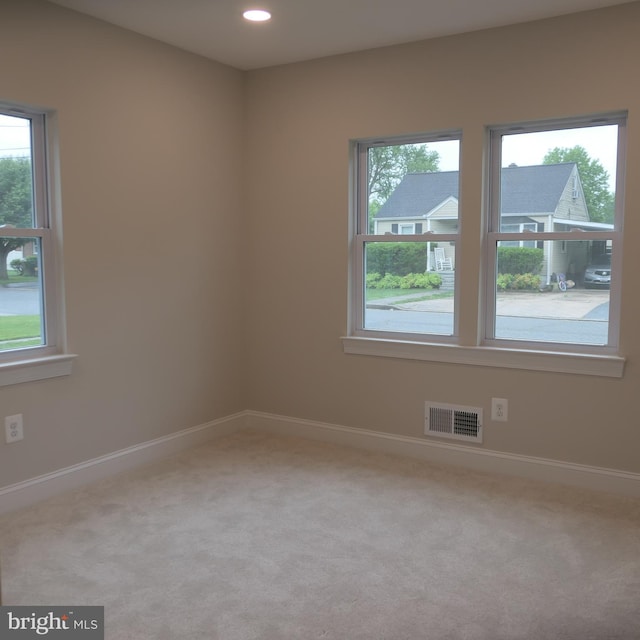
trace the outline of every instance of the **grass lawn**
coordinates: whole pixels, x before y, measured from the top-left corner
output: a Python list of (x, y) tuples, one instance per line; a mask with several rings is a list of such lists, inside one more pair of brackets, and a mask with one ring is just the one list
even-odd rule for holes
[(18, 274), (15, 270), (8, 269), (8, 279), (0, 279), (0, 286), (7, 284), (33, 282), (38, 281), (38, 276), (22, 276)]
[(0, 350), (5, 350), (27, 346), (31, 346), (41, 344), (41, 328), (39, 315), (24, 315), (22, 316), (0, 316)]
[(8, 341), (6, 342), (0, 341), (0, 351), (6, 350), (17, 349), (21, 349), (32, 346), (39, 346), (43, 343), (39, 337), (38, 338), (28, 339), (30, 340)]

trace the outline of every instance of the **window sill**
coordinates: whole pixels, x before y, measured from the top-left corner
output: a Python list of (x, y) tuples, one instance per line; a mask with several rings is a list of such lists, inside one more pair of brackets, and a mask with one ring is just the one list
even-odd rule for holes
[(77, 356), (74, 354), (62, 354), (5, 363), (0, 363), (0, 387), (57, 377), (70, 375), (72, 371), (72, 365), (73, 361)]
[(473, 347), (361, 337), (348, 336), (342, 338), (344, 353), (446, 363), (507, 368), (619, 378), (623, 376), (625, 358), (619, 356), (500, 348), (479, 346)]

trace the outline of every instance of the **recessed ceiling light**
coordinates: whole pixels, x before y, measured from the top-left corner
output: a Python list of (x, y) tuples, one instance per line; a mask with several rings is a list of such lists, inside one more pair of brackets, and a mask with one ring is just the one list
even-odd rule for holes
[(254, 9), (252, 10), (248, 10), (243, 13), (243, 17), (247, 20), (257, 22), (261, 22), (265, 21), (270, 20), (271, 16), (270, 12), (260, 9)]

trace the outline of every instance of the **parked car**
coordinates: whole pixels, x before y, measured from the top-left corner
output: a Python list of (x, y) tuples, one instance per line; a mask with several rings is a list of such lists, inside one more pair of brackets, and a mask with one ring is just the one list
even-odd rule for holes
[(584, 274), (584, 284), (585, 288), (602, 287), (606, 288), (610, 287), (611, 279), (611, 254), (602, 254), (592, 259), (591, 263), (587, 267)]

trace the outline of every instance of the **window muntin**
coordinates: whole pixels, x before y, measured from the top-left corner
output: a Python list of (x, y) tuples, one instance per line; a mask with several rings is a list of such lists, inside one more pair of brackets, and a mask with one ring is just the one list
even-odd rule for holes
[(354, 334), (379, 337), (405, 335), (424, 340), (426, 335), (448, 338), (456, 334), (455, 297), (455, 251), (459, 225), (458, 212), (460, 137), (457, 132), (419, 138), (382, 141), (363, 141), (356, 144), (358, 185), (357, 194), (357, 231), (354, 244)]
[(0, 291), (0, 363), (24, 360), (57, 353), (56, 306), (53, 239), (49, 210), (47, 144), (45, 114), (11, 107), (0, 108), (0, 277), (3, 281)]
[[(621, 257), (622, 204), (617, 194), (621, 194), (625, 117), (618, 115), (593, 122), (584, 120), (515, 128), (495, 128), (490, 131), (491, 173), (490, 215), (487, 248), (487, 268), (485, 344), (503, 347), (508, 340), (513, 346), (562, 350), (615, 350), (618, 341), (619, 281)], [(612, 257), (609, 283), (584, 283), (592, 257), (606, 250)], [(540, 253), (539, 266), (523, 270), (514, 264), (507, 270), (500, 265), (506, 248)], [(518, 312), (509, 313), (508, 296)], [(522, 331), (518, 327), (518, 322), (526, 325)], [(543, 319), (541, 309), (547, 310)]]

